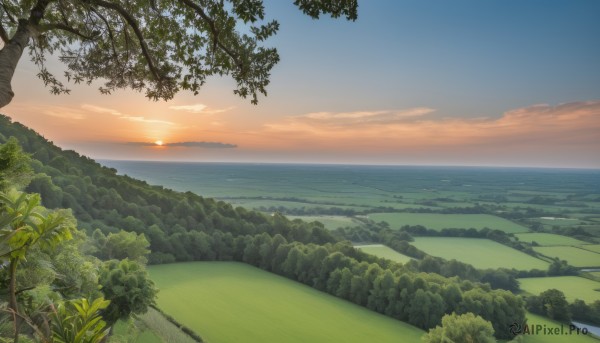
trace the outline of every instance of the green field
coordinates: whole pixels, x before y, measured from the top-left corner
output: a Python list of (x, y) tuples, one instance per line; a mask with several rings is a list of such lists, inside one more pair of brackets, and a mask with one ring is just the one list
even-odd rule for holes
[(189, 327), (210, 343), (242, 342), (421, 342), (422, 330), (313, 289), (307, 286), (242, 263), (228, 262), (193, 262), (153, 266), (149, 267), (150, 275), (160, 289), (157, 302), (159, 307), (183, 324)]
[(579, 248), (567, 246), (554, 246), (552, 247), (533, 247), (535, 251), (550, 257), (557, 257), (568, 262), (570, 264), (577, 267), (600, 267), (600, 254)]
[(118, 321), (113, 328), (113, 332), (109, 340), (110, 343), (168, 343), (174, 342), (181, 343), (195, 343), (195, 340), (181, 330), (174, 324), (165, 318), (163, 315), (153, 308), (149, 308), (148, 312), (136, 316), (136, 319), (131, 319), (128, 321)]
[(467, 229), (472, 228), (481, 229), (487, 227), (491, 229), (496, 229), (511, 233), (524, 232), (529, 231), (525, 227), (500, 217), (484, 214), (441, 214), (419, 213), (377, 213), (369, 215), (369, 219), (376, 222), (385, 221), (390, 224), (390, 228), (398, 228), (405, 225), (421, 225), (431, 229), (440, 230), (444, 228), (463, 228)]
[(378, 244), (374, 244), (370, 245), (364, 245), (354, 246), (364, 252), (383, 258), (385, 258), (397, 262), (405, 263), (411, 260), (412, 258), (408, 256), (402, 254), (384, 245)]
[(487, 239), (467, 238), (445, 237), (417, 237), (411, 244), (431, 255), (441, 257), (449, 260), (452, 259), (471, 264), (477, 268), (514, 268), (520, 270), (540, 269), (545, 271), (548, 267), (548, 263), (544, 261), (531, 256), (496, 242)]
[(580, 277), (574, 276), (560, 276), (557, 277), (523, 278), (519, 280), (521, 289), (529, 293), (537, 295), (546, 290), (554, 288), (562, 291), (566, 297), (571, 302), (577, 298), (590, 303), (600, 299), (600, 292), (594, 289), (600, 289), (600, 282), (598, 282)]
[(355, 226), (359, 226), (360, 222), (348, 217), (340, 216), (286, 216), (291, 220), (296, 219), (300, 219), (309, 222), (317, 221), (322, 223), (328, 229), (333, 230), (342, 227)]
[(600, 244), (595, 244), (591, 245), (585, 245), (579, 247), (581, 248), (590, 251), (598, 253), (600, 253)]
[(577, 245), (586, 244), (586, 242), (578, 240), (574, 238), (569, 237), (555, 234), (545, 233), (523, 233), (519, 234), (516, 234), (520, 241), (530, 243), (534, 241), (540, 245), (544, 246), (567, 245)]
[[(538, 335), (524, 335), (523, 343), (598, 343), (598, 340), (590, 336), (580, 334), (580, 335), (572, 334), (574, 335), (548, 335), (540, 334)], [(530, 313), (527, 313), (527, 317), (528, 325), (544, 325), (548, 328), (560, 328), (561, 324), (544, 317)], [(563, 329), (568, 333), (568, 325)]]

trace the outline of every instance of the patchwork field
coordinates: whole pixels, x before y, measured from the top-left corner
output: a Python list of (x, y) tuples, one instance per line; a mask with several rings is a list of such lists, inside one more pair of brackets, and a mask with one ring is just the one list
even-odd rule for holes
[(540, 245), (544, 246), (567, 245), (579, 245), (586, 244), (586, 242), (578, 240), (577, 239), (561, 235), (546, 233), (523, 233), (519, 234), (516, 234), (520, 241), (532, 243), (534, 241)]
[(545, 271), (548, 267), (548, 263), (519, 251), (493, 241), (487, 239), (444, 237), (417, 237), (411, 244), (433, 256), (437, 256), (447, 259), (455, 259), (459, 261), (472, 264), (475, 268), (514, 268), (520, 270), (540, 269)]
[(537, 252), (552, 257), (557, 257), (568, 262), (570, 264), (577, 267), (600, 267), (600, 254), (579, 248), (567, 246), (552, 246), (550, 247), (534, 247), (533, 249)]
[(431, 229), (440, 230), (444, 228), (471, 228), (482, 229), (486, 227), (492, 229), (496, 229), (511, 233), (528, 232), (527, 228), (518, 224), (502, 218), (485, 214), (441, 214), (419, 213), (377, 213), (369, 215), (369, 219), (376, 222), (385, 221), (390, 224), (390, 228), (398, 228), (405, 225), (421, 225)]
[(600, 299), (600, 291), (596, 291), (596, 289), (600, 289), (600, 282), (598, 282), (580, 277), (574, 276), (561, 276), (557, 277), (523, 278), (519, 280), (521, 289), (529, 293), (537, 295), (542, 292), (548, 289), (557, 289), (562, 291), (565, 295), (568, 301), (572, 301), (577, 298), (590, 303)]
[(385, 258), (397, 262), (405, 263), (411, 260), (412, 258), (408, 256), (402, 254), (384, 245), (380, 244), (375, 244), (371, 245), (364, 245), (354, 246), (364, 252), (383, 258)]
[(600, 253), (600, 244), (596, 244), (592, 245), (585, 245), (579, 247), (581, 248), (590, 251), (598, 253)]
[(153, 266), (149, 267), (150, 275), (160, 289), (157, 302), (159, 307), (185, 325), (194, 330), (209, 342), (215, 343), (238, 342), (405, 342), (419, 342), (424, 331), (399, 321), (389, 318), (348, 302), (323, 293), (301, 284), (245, 264), (232, 262), (193, 262)]

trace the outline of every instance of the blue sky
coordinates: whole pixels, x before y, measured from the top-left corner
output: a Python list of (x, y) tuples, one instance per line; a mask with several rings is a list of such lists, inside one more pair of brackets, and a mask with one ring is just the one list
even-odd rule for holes
[[(198, 97), (182, 92), (170, 102), (150, 102), (140, 94), (129, 91), (118, 92), (110, 96), (100, 96), (94, 87), (76, 86), (70, 96), (52, 97), (33, 76), (35, 72), (30, 63), (21, 63), (15, 77), (14, 88), (17, 96), (6, 112), (60, 144), (98, 158), (208, 161), (288, 162), (579, 167), (600, 168), (600, 81), (600, 1), (545, 0), (481, 1), (403, 1), (379, 0), (359, 1), (359, 18), (356, 22), (327, 18), (315, 20), (303, 15), (290, 1), (270, 0), (265, 2), (267, 19), (279, 19), (281, 31), (265, 45), (278, 47), (282, 60), (273, 70), (267, 96), (254, 106), (232, 94), (233, 82), (227, 78), (211, 78)], [(214, 142), (235, 145), (233, 149), (186, 148), (178, 146), (127, 145), (128, 142), (154, 142), (158, 140), (170, 143), (187, 141)], [(59, 64), (53, 63), (55, 72), (62, 74)]]

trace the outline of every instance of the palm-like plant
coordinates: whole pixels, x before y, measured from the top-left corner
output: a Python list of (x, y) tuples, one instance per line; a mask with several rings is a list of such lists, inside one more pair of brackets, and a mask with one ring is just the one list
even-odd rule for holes
[(24, 260), (30, 247), (37, 244), (42, 248), (52, 248), (62, 241), (71, 239), (74, 228), (74, 219), (68, 211), (61, 210), (49, 211), (40, 205), (41, 200), (39, 194), (29, 194), (13, 190), (6, 192), (0, 192), (0, 258), (8, 261), (9, 273), (9, 311), (13, 314), (15, 326), (14, 342), (18, 342), (20, 325), (22, 321), (17, 302), (17, 296), (16, 273), (19, 263)]

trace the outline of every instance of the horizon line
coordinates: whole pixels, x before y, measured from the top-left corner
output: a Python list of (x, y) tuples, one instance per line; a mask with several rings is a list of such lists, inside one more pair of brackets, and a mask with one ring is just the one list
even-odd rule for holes
[(235, 164), (258, 165), (294, 165), (317, 166), (345, 166), (368, 167), (423, 167), (456, 168), (471, 168), (524, 169), (568, 170), (596, 171), (600, 172), (600, 167), (566, 167), (544, 166), (526, 166), (504, 165), (475, 165), (467, 164), (463, 165), (455, 164), (404, 164), (400, 163), (394, 164), (381, 163), (343, 162), (300, 162), (286, 161), (282, 162), (264, 161), (201, 161), (179, 160), (156, 160), (134, 159), (125, 159), (99, 158), (93, 160), (100, 161), (131, 162), (154, 163), (174, 163), (197, 164)]

